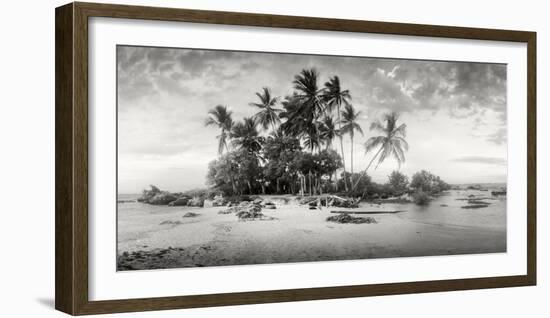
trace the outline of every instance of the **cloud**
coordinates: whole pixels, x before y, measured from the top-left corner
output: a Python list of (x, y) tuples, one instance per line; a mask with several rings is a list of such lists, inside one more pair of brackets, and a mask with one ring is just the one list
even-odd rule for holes
[(491, 157), (475, 156), (466, 156), (464, 157), (456, 158), (451, 161), (457, 162), (466, 163), (489, 164), (490, 165), (506, 165), (508, 161), (504, 158)]
[[(293, 77), (305, 68), (315, 67), (320, 73), (318, 85), (322, 86), (331, 76), (338, 75), (344, 89), (350, 89), (353, 104), (362, 114), (360, 124), (366, 134), (371, 121), (387, 111), (400, 111), (410, 130), (411, 150), (424, 148), (426, 152), (432, 151), (430, 147), (443, 140), (448, 144), (450, 139), (455, 146), (459, 139), (464, 141), (471, 153), (488, 155), (487, 158), (499, 158), (506, 142), (506, 66), (494, 64), (351, 57), (188, 49), (117, 46), (119, 149), (121, 156), (139, 162), (144, 158), (170, 158), (181, 161), (184, 156), (193, 156), (196, 161), (207, 162), (216, 156), (218, 130), (212, 127), (204, 128), (204, 121), (208, 110), (219, 104), (228, 106), (233, 112), (235, 121), (254, 114), (255, 110), (247, 105), (256, 100), (255, 93), (265, 86), (270, 88), (274, 96), (283, 97), (293, 92)], [(448, 164), (456, 156), (457, 166), (466, 167), (461, 162), (482, 163), (481, 157), (459, 157), (463, 153), (445, 148), (449, 155), (442, 161)], [(409, 166), (414, 165), (416, 160), (412, 154)], [(475, 142), (477, 149), (470, 148)], [(136, 163), (127, 166), (140, 166)]]
[(502, 145), (506, 143), (507, 139), (507, 132), (506, 128), (500, 128), (495, 132), (487, 136), (486, 140), (490, 142), (494, 143), (498, 145)]

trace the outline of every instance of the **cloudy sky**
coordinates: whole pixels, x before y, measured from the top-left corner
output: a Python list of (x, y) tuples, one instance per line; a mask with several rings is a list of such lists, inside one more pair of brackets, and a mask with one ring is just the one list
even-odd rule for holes
[[(154, 184), (165, 190), (180, 191), (204, 186), (208, 163), (217, 157), (217, 129), (203, 127), (208, 110), (219, 104), (226, 105), (231, 109), (235, 120), (255, 114), (255, 109), (249, 106), (263, 86), (269, 87), (275, 96), (284, 96), (292, 92), (292, 79), (304, 68), (316, 68), (320, 75), (320, 85), (331, 76), (339, 75), (343, 88), (350, 90), (353, 106), (362, 112), (360, 122), (365, 136), (356, 136), (354, 159), (355, 172), (363, 169), (373, 154), (365, 154), (362, 145), (373, 133), (368, 130), (371, 122), (390, 110), (401, 113), (400, 120), (407, 124), (407, 140), (410, 147), (401, 170), (409, 175), (421, 169), (427, 169), (451, 183), (506, 182), (506, 66), (494, 64), (401, 60), (373, 58), (220, 51), (117, 46), (118, 72), (118, 167), (119, 193), (137, 193), (150, 184)], [(375, 181), (384, 182), (391, 171), (398, 168), (397, 163), (388, 158), (377, 170), (369, 172)], [(344, 145), (349, 169), (350, 143), (347, 139)]]

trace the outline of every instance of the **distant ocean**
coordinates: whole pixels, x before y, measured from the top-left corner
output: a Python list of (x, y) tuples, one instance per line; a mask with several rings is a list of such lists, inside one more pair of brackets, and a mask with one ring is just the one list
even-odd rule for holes
[(136, 200), (142, 195), (140, 194), (118, 194), (117, 199), (118, 200)]

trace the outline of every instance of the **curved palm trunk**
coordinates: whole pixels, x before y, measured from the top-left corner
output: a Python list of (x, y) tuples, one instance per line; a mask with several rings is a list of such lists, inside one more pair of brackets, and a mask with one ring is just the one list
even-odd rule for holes
[(384, 147), (384, 145), (383, 144), (375, 155), (371, 160), (367, 166), (363, 171), (358, 178), (354, 185), (353, 183), (352, 191), (354, 191), (361, 179), (366, 173), (369, 168), (380, 153)]
[[(344, 174), (344, 179), (343, 177), (345, 190), (347, 193), (348, 189), (347, 179), (345, 178), (346, 174), (346, 169), (344, 152), (343, 143), (343, 139), (341, 135), (341, 133), (339, 137), (340, 141), (340, 144), (342, 159)], [(338, 113), (338, 119), (339, 131), (341, 131), (340, 111), (340, 106), (339, 104), (337, 109)]]

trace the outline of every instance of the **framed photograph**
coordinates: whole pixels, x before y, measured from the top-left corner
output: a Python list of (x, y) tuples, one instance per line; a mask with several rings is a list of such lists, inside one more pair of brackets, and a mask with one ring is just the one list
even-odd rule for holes
[(71, 3), (56, 9), (56, 309), (75, 315), (232, 305), (536, 285), (536, 32), (317, 18), (84, 3)]

